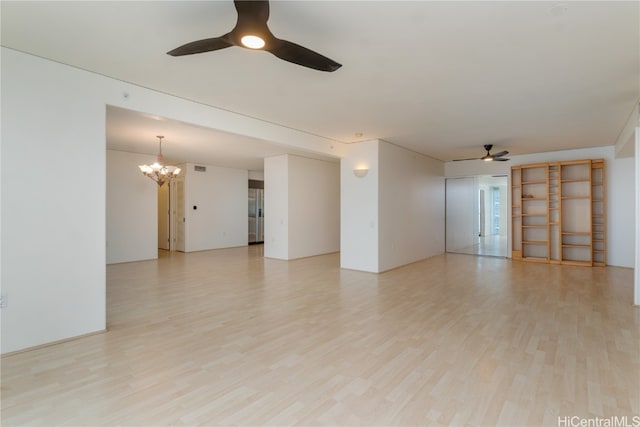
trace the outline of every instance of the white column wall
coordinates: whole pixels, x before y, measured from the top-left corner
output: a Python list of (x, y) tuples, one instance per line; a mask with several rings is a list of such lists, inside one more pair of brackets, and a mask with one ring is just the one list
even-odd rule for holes
[(418, 154), (380, 140), (379, 147), (379, 253), (378, 271), (383, 271), (430, 257), (444, 252), (445, 205), (444, 188), (444, 166), (443, 162)]
[[(377, 140), (353, 144), (349, 147), (348, 156), (341, 161), (341, 267), (351, 269), (373, 272), (380, 272), (423, 259), (444, 252), (444, 166), (441, 162), (382, 141)], [(353, 169), (368, 168), (368, 175), (360, 179), (354, 175)]]
[(264, 256), (269, 258), (284, 259), (288, 259), (289, 254), (289, 250), (288, 246), (289, 238), (288, 232), (289, 228), (289, 198), (288, 159), (286, 155), (282, 155), (264, 159), (264, 180), (265, 184), (264, 193), (264, 209), (265, 213), (264, 220), (265, 233), (264, 240)]
[(288, 259), (293, 259), (340, 251), (340, 164), (335, 163), (288, 155), (288, 185), (289, 193), (288, 202), (289, 217), (288, 244)]
[(157, 222), (157, 184), (142, 174), (137, 165), (154, 163), (155, 156), (117, 151), (107, 149), (106, 244), (106, 260), (107, 264), (153, 259), (157, 258), (158, 229)]
[(248, 171), (244, 170), (198, 164), (207, 168), (205, 172), (194, 171), (194, 164), (187, 163), (184, 172), (185, 184), (185, 251), (188, 252), (242, 246), (246, 246), (248, 242)]
[[(341, 159), (340, 177), (341, 181), (341, 217), (340, 260), (342, 268), (373, 272), (379, 272), (378, 251), (379, 192), (378, 181), (379, 173), (378, 150), (379, 142), (375, 140), (352, 144), (349, 148), (348, 156)], [(368, 174), (361, 178), (354, 176), (353, 169), (368, 168)]]
[(265, 257), (289, 260), (339, 251), (340, 246), (340, 173), (338, 164), (329, 162), (288, 155), (265, 158)]

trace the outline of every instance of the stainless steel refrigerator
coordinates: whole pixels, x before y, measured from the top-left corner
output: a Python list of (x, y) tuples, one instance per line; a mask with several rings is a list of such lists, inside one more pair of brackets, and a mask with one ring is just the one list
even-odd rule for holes
[(264, 243), (264, 189), (252, 188), (248, 188), (248, 244), (259, 243)]

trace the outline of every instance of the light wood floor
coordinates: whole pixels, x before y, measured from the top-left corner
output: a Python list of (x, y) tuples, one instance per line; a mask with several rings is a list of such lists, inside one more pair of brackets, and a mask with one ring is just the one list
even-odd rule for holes
[(175, 253), (155, 261), (113, 265), (107, 268), (108, 332), (2, 358), (2, 425), (292, 425), (558, 425), (558, 416), (604, 417), (640, 414), (640, 309), (632, 307), (632, 269), (558, 266), (461, 255), (442, 255), (379, 275), (340, 270), (338, 253), (289, 262), (261, 258), (261, 246), (187, 254)]

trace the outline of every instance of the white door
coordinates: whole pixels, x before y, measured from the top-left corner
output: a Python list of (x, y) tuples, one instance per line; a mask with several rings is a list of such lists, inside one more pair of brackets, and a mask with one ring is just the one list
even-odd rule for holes
[(176, 213), (174, 222), (176, 225), (175, 230), (176, 250), (184, 252), (185, 250), (185, 201), (184, 180), (182, 179), (174, 180), (175, 184), (175, 199)]
[(169, 203), (169, 184), (165, 184), (165, 185), (158, 187), (158, 249), (170, 250), (170, 246), (169, 217), (170, 210)]

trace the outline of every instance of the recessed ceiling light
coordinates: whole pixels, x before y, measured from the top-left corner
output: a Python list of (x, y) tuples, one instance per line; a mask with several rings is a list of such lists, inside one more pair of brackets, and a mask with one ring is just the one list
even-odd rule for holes
[(568, 4), (566, 3), (559, 3), (555, 5), (548, 9), (547, 13), (552, 16), (563, 16), (568, 10)]
[(264, 47), (265, 45), (265, 41), (261, 38), (257, 36), (253, 35), (246, 35), (241, 38), (241, 42), (245, 47), (253, 49), (260, 49)]
[(357, 132), (356, 134), (355, 132), (355, 137), (359, 138), (363, 136), (363, 133), (361, 132)]

